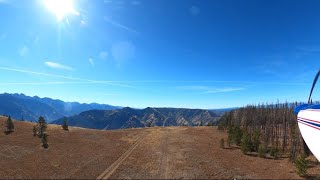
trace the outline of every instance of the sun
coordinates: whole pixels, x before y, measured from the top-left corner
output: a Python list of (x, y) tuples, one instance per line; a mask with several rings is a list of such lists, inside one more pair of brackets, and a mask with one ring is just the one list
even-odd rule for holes
[(79, 13), (74, 9), (74, 5), (73, 0), (43, 0), (44, 4), (49, 11), (53, 13), (56, 17), (58, 22), (59, 22), (66, 18), (68, 14), (69, 15), (79, 15)]

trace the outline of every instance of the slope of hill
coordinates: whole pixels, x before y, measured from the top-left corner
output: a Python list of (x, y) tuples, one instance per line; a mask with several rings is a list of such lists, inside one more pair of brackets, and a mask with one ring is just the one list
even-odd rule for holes
[[(59, 125), (48, 125), (48, 136), (49, 149), (42, 149), (40, 139), (32, 136), (32, 129), (33, 123), (14, 121), (16, 131), (8, 135), (0, 134), (0, 177), (4, 179), (94, 179), (99, 178), (122, 179), (233, 179), (251, 178), (256, 179), (299, 179), (292, 164), (286, 158), (272, 159), (266, 159), (243, 155), (240, 149), (233, 148), (229, 149), (219, 149), (220, 138), (226, 138), (226, 133), (219, 131), (214, 127), (167, 127), (139, 128), (111, 131), (97, 130), (69, 127), (70, 131), (63, 131)], [(308, 169), (310, 174), (320, 172), (319, 164)], [(3, 129), (5, 118), (0, 118), (0, 129)]]
[(44, 116), (49, 122), (65, 116), (69, 116), (77, 114), (84, 111), (95, 109), (105, 110), (112, 109), (117, 109), (121, 107), (112, 106), (105, 104), (98, 104), (94, 103), (90, 104), (81, 104), (77, 102), (64, 102), (64, 101), (47, 98), (40, 98), (36, 96), (32, 97), (21, 94), (11, 94), (5, 93), (0, 95), (0, 114), (10, 115), (16, 119), (22, 119), (22, 118), (30, 120), (35, 121), (37, 120), (39, 116)]
[[(218, 119), (218, 115), (214, 113), (207, 110), (195, 109), (171, 108), (150, 108), (150, 107), (143, 109), (134, 109), (128, 107), (116, 110), (92, 110), (83, 112), (78, 115), (72, 116), (67, 118), (69, 125), (87, 128), (102, 129), (116, 129), (134, 127), (157, 126), (196, 126), (201, 124), (214, 123)], [(52, 122), (54, 124), (62, 124), (64, 119), (62, 118)]]

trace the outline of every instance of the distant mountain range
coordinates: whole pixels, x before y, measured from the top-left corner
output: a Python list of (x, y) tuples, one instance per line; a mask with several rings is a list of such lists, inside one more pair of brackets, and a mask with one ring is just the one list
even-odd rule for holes
[(199, 109), (168, 108), (154, 108), (136, 109), (125, 107), (125, 108), (113, 110), (92, 110), (86, 111), (74, 116), (61, 118), (51, 123), (58, 124), (62, 124), (64, 119), (67, 119), (70, 126), (75, 126), (87, 128), (100, 129), (115, 129), (136, 127), (157, 126), (191, 126), (206, 125), (209, 123), (215, 123), (219, 119), (219, 115), (218, 115), (212, 111)]
[(9, 115), (14, 118), (20, 120), (22, 119), (35, 121), (38, 120), (39, 116), (44, 116), (47, 121), (49, 122), (66, 116), (70, 116), (78, 114), (82, 112), (95, 109), (100, 110), (110, 110), (122, 108), (123, 107), (119, 107), (106, 104), (99, 104), (95, 103), (89, 104), (83, 104), (76, 102), (66, 102), (49, 98), (40, 98), (36, 96), (32, 97), (21, 94), (11, 94), (5, 93), (0, 95), (0, 114)]
[(209, 111), (211, 111), (219, 115), (220, 116), (222, 116), (224, 113), (229, 112), (236, 109), (239, 109), (239, 107), (230, 107), (232, 108), (227, 108), (213, 109), (209, 109)]

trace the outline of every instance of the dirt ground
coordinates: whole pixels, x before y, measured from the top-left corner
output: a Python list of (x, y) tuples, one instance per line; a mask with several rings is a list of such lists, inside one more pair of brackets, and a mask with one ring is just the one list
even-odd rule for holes
[[(219, 144), (221, 138), (226, 138), (226, 133), (218, 131), (215, 127), (166, 127), (144, 128), (111, 131), (83, 129), (71, 127), (69, 132), (63, 131), (60, 126), (48, 125), (49, 143), (49, 149), (43, 149), (39, 138), (32, 135), (32, 129), (33, 123), (15, 121), (15, 132), (8, 135), (0, 133), (0, 178), (5, 178), (57, 179), (65, 178), (76, 179), (157, 179), (167, 179), (171, 178), (182, 179), (249, 178), (299, 179), (295, 172), (295, 167), (285, 158), (275, 159), (265, 159), (251, 156), (243, 155), (239, 148), (220, 149)], [(314, 162), (309, 169), (309, 174), (320, 174), (320, 166)], [(5, 118), (0, 118), (1, 131), (3, 130)]]

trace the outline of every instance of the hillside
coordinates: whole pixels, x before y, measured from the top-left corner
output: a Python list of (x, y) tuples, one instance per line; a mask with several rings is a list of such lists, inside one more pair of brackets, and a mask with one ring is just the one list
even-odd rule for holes
[[(67, 118), (69, 125), (87, 128), (102, 129), (116, 129), (136, 127), (157, 126), (197, 126), (201, 124), (205, 125), (209, 123), (215, 123), (219, 116), (213, 112), (207, 110), (195, 109), (171, 108), (151, 108), (149, 107), (145, 109), (134, 109), (127, 107), (126, 108), (114, 110), (92, 110), (80, 113), (79, 115), (72, 116)], [(64, 119), (62, 118), (52, 122), (54, 124), (62, 124)]]
[(105, 104), (98, 104), (94, 103), (90, 104), (81, 104), (77, 102), (66, 102), (49, 98), (40, 98), (36, 96), (32, 97), (21, 94), (11, 94), (5, 93), (0, 95), (0, 114), (4, 114), (12, 117), (16, 119), (26, 119), (34, 121), (38, 120), (38, 116), (44, 116), (48, 122), (61, 118), (61, 117), (68, 116), (74, 115), (80, 113), (84, 111), (95, 109), (105, 110), (112, 109), (117, 109), (121, 107), (112, 106)]
[[(60, 126), (48, 125), (49, 143), (49, 149), (43, 149), (40, 144), (40, 138), (31, 136), (33, 123), (14, 121), (16, 129), (14, 133), (7, 135), (0, 133), (0, 177), (4, 179), (8, 178), (41, 179), (91, 179), (100, 178), (123, 179), (141, 179), (162, 178), (191, 179), (238, 178), (299, 179), (292, 164), (288, 162), (287, 158), (273, 159), (266, 159), (243, 155), (238, 148), (224, 149), (219, 148), (219, 140), (226, 137), (225, 133), (219, 131), (214, 127), (171, 127), (139, 128), (111, 131), (83, 129), (71, 127), (69, 132), (63, 131)], [(319, 167), (315, 166), (308, 170), (312, 172), (319, 172)], [(0, 118), (0, 125), (2, 130), (5, 118)]]

